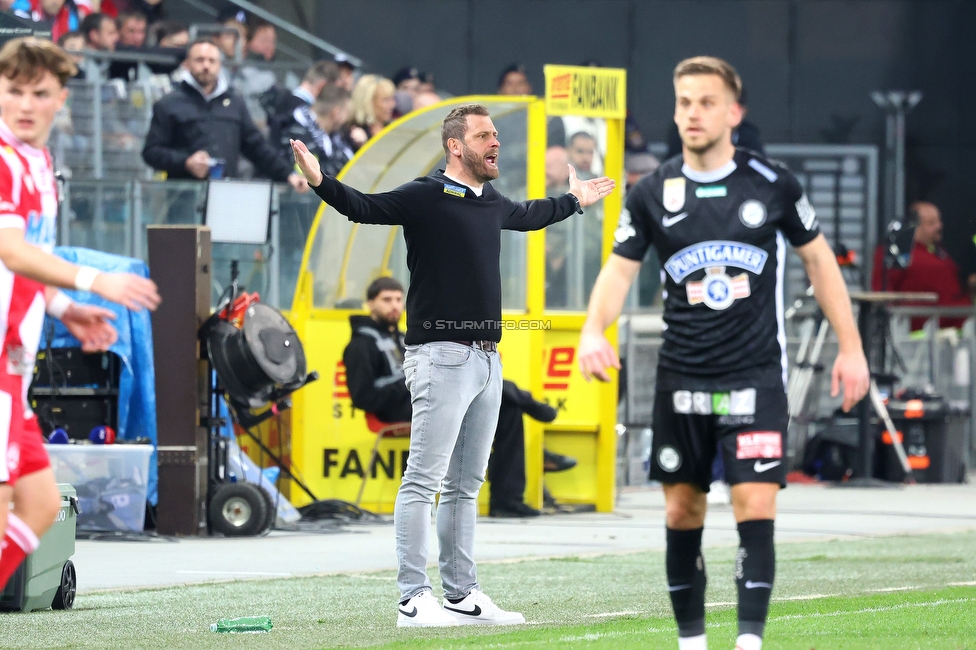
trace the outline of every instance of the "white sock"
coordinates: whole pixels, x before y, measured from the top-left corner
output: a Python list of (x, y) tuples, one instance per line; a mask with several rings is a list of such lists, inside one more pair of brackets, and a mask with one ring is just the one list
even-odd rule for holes
[(754, 634), (743, 634), (738, 636), (736, 643), (736, 650), (761, 650), (762, 644), (762, 638)]
[(690, 637), (678, 637), (678, 646), (679, 650), (707, 650), (706, 634)]

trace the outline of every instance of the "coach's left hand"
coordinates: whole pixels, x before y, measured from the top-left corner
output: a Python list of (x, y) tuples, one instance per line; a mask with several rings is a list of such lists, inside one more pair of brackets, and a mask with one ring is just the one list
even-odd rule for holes
[(584, 181), (578, 179), (575, 168), (569, 164), (569, 192), (575, 195), (579, 201), (581, 207), (586, 207), (609, 195), (615, 187), (615, 181), (607, 177), (602, 177)]

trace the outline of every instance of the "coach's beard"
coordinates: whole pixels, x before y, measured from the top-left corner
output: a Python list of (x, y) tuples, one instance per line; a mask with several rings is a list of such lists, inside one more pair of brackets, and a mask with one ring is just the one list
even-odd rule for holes
[[(498, 150), (496, 149), (483, 157), (478, 155), (472, 150), (466, 146), (463, 146), (462, 153), (462, 162), (469, 173), (476, 178), (478, 182), (483, 183), (498, 178), (499, 172), (497, 165)], [(496, 165), (490, 166), (486, 160), (487, 157), (492, 157)]]

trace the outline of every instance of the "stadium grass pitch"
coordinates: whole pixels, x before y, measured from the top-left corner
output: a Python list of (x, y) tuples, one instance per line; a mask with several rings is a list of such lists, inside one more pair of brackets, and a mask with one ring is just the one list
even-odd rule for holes
[[(614, 648), (677, 648), (665, 585), (661, 551), (588, 557), (482, 563), (479, 572), (486, 591), (503, 607), (524, 612), (530, 624), (513, 628), (452, 628), (436, 630), (397, 630), (395, 577), (392, 571), (273, 580), (213, 583), (173, 588), (82, 593), (71, 611), (0, 615), (0, 646), (7, 648), (289, 648), (374, 647), (393, 648)], [(777, 545), (778, 572), (764, 648), (771, 650), (916, 650), (976, 650), (976, 531), (962, 533), (840, 541), (787, 543)], [(735, 547), (706, 548), (705, 553), (709, 577), (708, 633), (711, 648), (732, 648), (735, 635), (735, 591), (731, 576)], [(269, 634), (221, 635), (209, 632), (209, 624), (222, 617), (269, 614), (275, 625)]]

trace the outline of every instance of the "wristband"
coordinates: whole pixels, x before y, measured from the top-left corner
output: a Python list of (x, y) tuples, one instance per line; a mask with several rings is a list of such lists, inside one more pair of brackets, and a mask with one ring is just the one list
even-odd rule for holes
[(97, 269), (90, 267), (82, 266), (77, 273), (75, 280), (75, 288), (80, 291), (90, 292), (95, 279), (99, 273)]
[(61, 320), (66, 311), (70, 308), (73, 303), (72, 299), (63, 292), (58, 291), (47, 304), (46, 309), (46, 313), (54, 318)]

